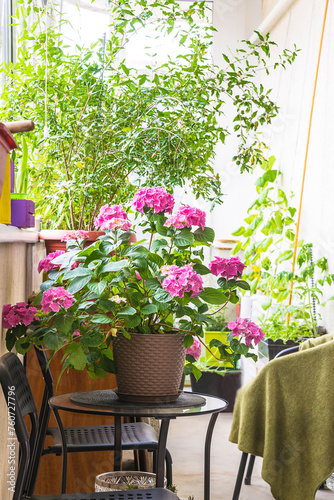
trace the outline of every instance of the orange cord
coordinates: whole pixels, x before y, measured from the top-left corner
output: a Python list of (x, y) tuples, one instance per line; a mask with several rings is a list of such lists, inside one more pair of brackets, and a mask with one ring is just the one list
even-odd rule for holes
[[(313, 114), (316, 91), (317, 86), (319, 69), (322, 50), (323, 41), (326, 22), (329, 0), (326, 1), (324, 16), (320, 44), (317, 65), (314, 85), (310, 115), (306, 148), (303, 174), (299, 207), (297, 224), (296, 228), (296, 232), (294, 244), (294, 251), (293, 256), (292, 273), (294, 277), (297, 253), (299, 232), (301, 216), (302, 205), (306, 173), (306, 168), (307, 164), (309, 147), (311, 131)], [(289, 306), (292, 301), (293, 281), (293, 277), (292, 279), (290, 285)], [(287, 319), (287, 327), (289, 326), (290, 314), (288, 314)]]

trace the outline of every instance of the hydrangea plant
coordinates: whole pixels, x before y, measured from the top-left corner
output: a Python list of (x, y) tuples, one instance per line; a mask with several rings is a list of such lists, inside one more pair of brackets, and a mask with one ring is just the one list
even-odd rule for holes
[[(111, 346), (112, 337), (119, 331), (129, 338), (133, 332), (147, 334), (184, 333), (184, 344), (188, 349), (185, 373), (193, 372), (197, 378), (201, 374), (194, 364), (203, 341), (204, 331), (210, 317), (225, 308), (228, 303), (239, 302), (238, 289), (249, 289), (248, 284), (241, 279), (244, 266), (237, 256), (227, 260), (216, 256), (207, 267), (204, 263), (203, 246), (210, 246), (214, 239), (214, 231), (205, 225), (206, 213), (196, 208), (184, 206), (174, 213), (174, 198), (162, 188), (139, 189), (132, 202), (144, 232), (150, 235), (147, 242), (130, 243), (131, 225), (126, 212), (121, 205), (102, 207), (95, 221), (96, 228), (106, 231), (94, 244), (84, 247), (87, 234), (75, 232), (66, 236), (68, 251), (51, 254), (39, 263), (39, 271), (45, 271), (48, 277), (32, 304), (5, 305), (3, 312), (3, 325), (8, 328), (6, 339), (8, 349), (16, 348), (18, 352), (24, 353), (33, 345), (44, 345), (51, 350), (51, 356), (60, 349), (64, 351), (63, 368), (86, 369), (91, 377), (104, 377), (106, 373), (115, 371)], [(214, 338), (206, 348), (218, 347), (220, 358), (235, 362), (242, 356), (257, 358), (251, 349), (263, 336), (261, 330), (246, 319), (230, 324), (229, 346)], [(204, 276), (212, 274), (217, 277), (217, 287), (206, 287)]]

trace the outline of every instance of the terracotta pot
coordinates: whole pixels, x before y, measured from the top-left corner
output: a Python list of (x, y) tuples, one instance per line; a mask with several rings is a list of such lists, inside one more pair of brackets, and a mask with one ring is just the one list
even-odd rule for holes
[[(40, 239), (45, 241), (46, 251), (47, 255), (57, 250), (61, 250), (66, 251), (66, 242), (61, 242), (62, 237), (69, 231), (67, 230), (42, 230), (39, 234)], [(88, 231), (89, 236), (85, 243), (85, 247), (91, 244), (96, 241), (98, 237), (106, 233), (103, 231)], [(136, 241), (136, 236), (131, 234), (130, 241), (132, 243)]]
[(178, 334), (143, 334), (137, 333), (131, 334), (131, 339), (127, 339), (122, 333), (118, 333), (113, 339), (113, 350), (116, 367), (117, 393), (120, 399), (125, 401), (158, 403), (175, 401), (179, 395), (179, 389), (182, 377), (186, 352), (183, 342), (184, 335)]
[[(40, 239), (45, 241), (46, 251), (47, 255), (57, 250), (61, 250), (66, 251), (66, 242), (61, 242), (62, 237), (69, 231), (67, 230), (42, 230), (39, 234)], [(96, 241), (98, 237), (104, 234), (104, 231), (89, 231), (89, 237), (84, 245), (87, 246)]]

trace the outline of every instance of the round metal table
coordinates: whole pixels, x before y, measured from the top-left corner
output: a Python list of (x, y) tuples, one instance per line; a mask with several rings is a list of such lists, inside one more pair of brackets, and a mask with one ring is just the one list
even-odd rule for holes
[(72, 401), (75, 395), (94, 396), (95, 390), (83, 393), (71, 393), (54, 396), (49, 400), (49, 404), (55, 415), (62, 438), (63, 454), (62, 487), (62, 493), (65, 493), (63, 486), (66, 481), (66, 471), (67, 451), (65, 435), (58, 410), (90, 414), (114, 416), (115, 430), (114, 470), (120, 470), (121, 466), (121, 417), (153, 417), (161, 421), (156, 463), (156, 487), (163, 487), (164, 481), (164, 462), (169, 424), (171, 419), (209, 414), (211, 415), (206, 434), (204, 457), (204, 500), (210, 500), (210, 455), (212, 435), (218, 414), (226, 409), (228, 403), (223, 399), (203, 394), (198, 394), (202, 399), (201, 405), (188, 404), (192, 399), (193, 393), (185, 392), (181, 395), (185, 406), (180, 407), (177, 402), (173, 403), (165, 403), (157, 405), (149, 404), (124, 402), (118, 401), (107, 406), (100, 406), (92, 403), (86, 404)]

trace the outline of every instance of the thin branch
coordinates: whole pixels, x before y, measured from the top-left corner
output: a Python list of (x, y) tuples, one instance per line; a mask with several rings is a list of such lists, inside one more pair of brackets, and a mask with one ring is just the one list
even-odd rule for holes
[(212, 313), (207, 313), (207, 316), (215, 315), (216, 314), (220, 311), (227, 305), (229, 301), (226, 301), (220, 308)]
[[(70, 212), (72, 228), (74, 231), (75, 227), (74, 216), (73, 209), (73, 205), (71, 193), (71, 189), (69, 187), (68, 191), (69, 195), (70, 207)], [(63, 157), (65, 170), (67, 181), (71, 180), (69, 178), (68, 167), (66, 159), (66, 154), (65, 154), (63, 142), (61, 140), (61, 145), (63, 153)]]

